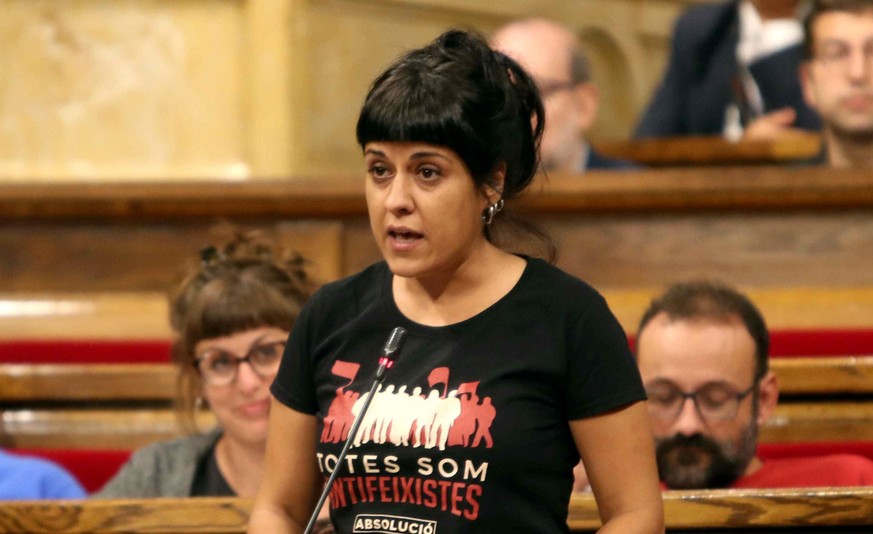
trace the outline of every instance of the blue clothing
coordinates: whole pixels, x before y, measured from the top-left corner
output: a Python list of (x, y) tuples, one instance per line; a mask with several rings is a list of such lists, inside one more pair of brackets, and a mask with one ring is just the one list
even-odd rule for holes
[(40, 458), (13, 454), (0, 450), (0, 500), (68, 499), (78, 499), (86, 497), (85, 491), (75, 478), (60, 466), (47, 460)]
[[(636, 138), (694, 135), (721, 135), (724, 130), (726, 108), (735, 103), (743, 116), (748, 107), (741, 101), (738, 74), (737, 47), (739, 40), (739, 13), (737, 0), (699, 5), (687, 10), (678, 20), (673, 33), (671, 54), (664, 78), (639, 123), (635, 134)], [(821, 124), (819, 117), (804, 101), (799, 78), (799, 67), (802, 62), (802, 45), (796, 45), (762, 58), (750, 65), (749, 70), (761, 94), (765, 113), (789, 106), (797, 112), (796, 127), (816, 131), (820, 130)]]

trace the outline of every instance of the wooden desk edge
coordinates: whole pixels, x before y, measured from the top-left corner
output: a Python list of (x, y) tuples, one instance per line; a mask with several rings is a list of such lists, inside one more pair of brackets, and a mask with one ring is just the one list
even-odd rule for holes
[[(851, 526), (870, 525), (873, 517), (873, 487), (855, 487), (833, 488), (824, 488), (717, 490), (669, 491), (663, 493), (666, 525), (668, 529), (726, 527), (740, 528), (745, 527)], [(568, 522), (571, 528), (576, 530), (595, 529), (600, 525), (596, 504), (591, 494), (574, 494), (571, 498)]]
[[(580, 175), (561, 175), (540, 176), (520, 202), (523, 207), (544, 213), (581, 212), (585, 213), (639, 211), (767, 210), (866, 208), (873, 205), (873, 183), (864, 169), (836, 170), (824, 167), (734, 167), (652, 169), (636, 171), (596, 171)], [(289, 179), (281, 181), (251, 180), (240, 182), (205, 181), (126, 182), (90, 182), (37, 184), (0, 182), (0, 220), (54, 220), (107, 218), (117, 221), (130, 221), (204, 218), (220, 216), (277, 216), (303, 218), (350, 218), (366, 216), (366, 203), (360, 178), (348, 176), (331, 179)]]
[[(252, 500), (235, 498), (163, 498), (155, 499), (83, 500), (79, 501), (24, 501), (0, 503), (0, 532), (30, 532), (35, 533), (64, 532), (74, 534), (89, 532), (95, 533), (210, 532), (243, 533), (251, 508)], [(873, 514), (873, 488), (869, 487), (843, 488), (673, 491), (663, 492), (667, 529), (688, 528), (800, 527), (807, 526), (851, 526), (868, 525)], [(594, 530), (600, 525), (596, 504), (591, 494), (576, 494), (571, 497), (568, 524), (572, 530)]]

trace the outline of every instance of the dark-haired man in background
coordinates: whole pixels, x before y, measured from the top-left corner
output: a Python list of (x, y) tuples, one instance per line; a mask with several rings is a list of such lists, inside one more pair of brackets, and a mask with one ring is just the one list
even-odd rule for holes
[(762, 460), (756, 454), (759, 427), (774, 413), (778, 398), (778, 383), (775, 375), (768, 367), (769, 336), (763, 317), (747, 297), (727, 286), (705, 282), (675, 284), (652, 303), (642, 318), (637, 337), (637, 359), (647, 393), (651, 424), (655, 439), (659, 476), (668, 489), (727, 488), (758, 488), (873, 485), (873, 462), (864, 457), (846, 454), (813, 457)]
[(802, 68), (802, 82), (805, 96), (809, 105), (818, 111), (824, 124), (824, 137), (827, 162), (832, 167), (873, 168), (873, 0), (816, 0), (806, 23), (806, 37), (804, 49), (806, 61)]

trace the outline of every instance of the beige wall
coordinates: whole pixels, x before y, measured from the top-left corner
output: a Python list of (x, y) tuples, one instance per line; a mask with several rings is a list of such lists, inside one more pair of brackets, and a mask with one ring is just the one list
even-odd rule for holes
[(626, 137), (662, 71), (673, 21), (690, 0), (301, 0), (0, 0), (0, 178), (12, 180), (237, 178), (256, 177), (276, 178), (357, 172), (361, 164), (353, 133), (356, 115), (370, 80), (402, 50), (424, 44), (449, 26), (471, 26), (487, 33), (512, 18), (535, 15), (557, 18), (577, 30), (589, 53), (605, 102), (592, 137), (599, 139)]

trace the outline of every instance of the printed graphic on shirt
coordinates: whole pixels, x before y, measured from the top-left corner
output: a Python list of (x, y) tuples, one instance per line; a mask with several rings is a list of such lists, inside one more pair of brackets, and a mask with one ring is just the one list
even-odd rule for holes
[(405, 517), (388, 515), (358, 514), (354, 521), (353, 534), (376, 533), (385, 533), (390, 534), (394, 533), (415, 534), (436, 534), (436, 522)]
[[(478, 518), (479, 502), (487, 475), (488, 464), (458, 457), (457, 453), (470, 448), (494, 446), (490, 430), (497, 413), (490, 397), (478, 395), (479, 382), (465, 382), (450, 390), (450, 371), (447, 366), (432, 369), (427, 378), (428, 387), (387, 384), (378, 387), (352, 441), (352, 448), (344, 460), (342, 476), (337, 478), (331, 488), (331, 509), (369, 502), (414, 504), (429, 509), (438, 509), (471, 520)], [(365, 406), (369, 392), (361, 393), (348, 389), (357, 375), (360, 364), (336, 360), (331, 373), (349, 381), (336, 390), (336, 396), (329, 406), (320, 438), (322, 443), (341, 443), (348, 437), (354, 420)], [(413, 532), (409, 530), (389, 530), (400, 525), (400, 520), (413, 523), (403, 523), (404, 528), (414, 525), (421, 533), (437, 527), (424, 520), (403, 517), (357, 515), (354, 532)], [(391, 453), (391, 446), (422, 450), (415, 460), (415, 471), (401, 474), (397, 456)], [(333, 472), (339, 459), (334, 455), (318, 453), (318, 461), (323, 472)], [(355, 454), (355, 448), (368, 443), (387, 445), (382, 454)], [(435, 456), (429, 452), (455, 450), (452, 457)]]
[[(477, 392), (478, 382), (462, 383), (456, 390), (448, 391), (449, 370), (446, 366), (433, 369), (428, 377), (429, 392), (417, 386), (409, 393), (405, 384), (396, 389), (394, 385), (379, 386), (353, 441), (353, 447), (370, 442), (444, 450), (448, 446), (476, 447), (483, 445), (488, 448), (494, 447), (489, 428), (497, 413), (489, 397), (479, 398)], [(347, 385), (336, 390), (336, 397), (329, 407), (321, 437), (322, 443), (342, 443), (347, 437), (353, 422), (367, 400), (369, 392), (362, 394), (346, 390)], [(336, 361), (331, 373), (348, 379), (351, 385), (359, 369), (359, 363)]]

